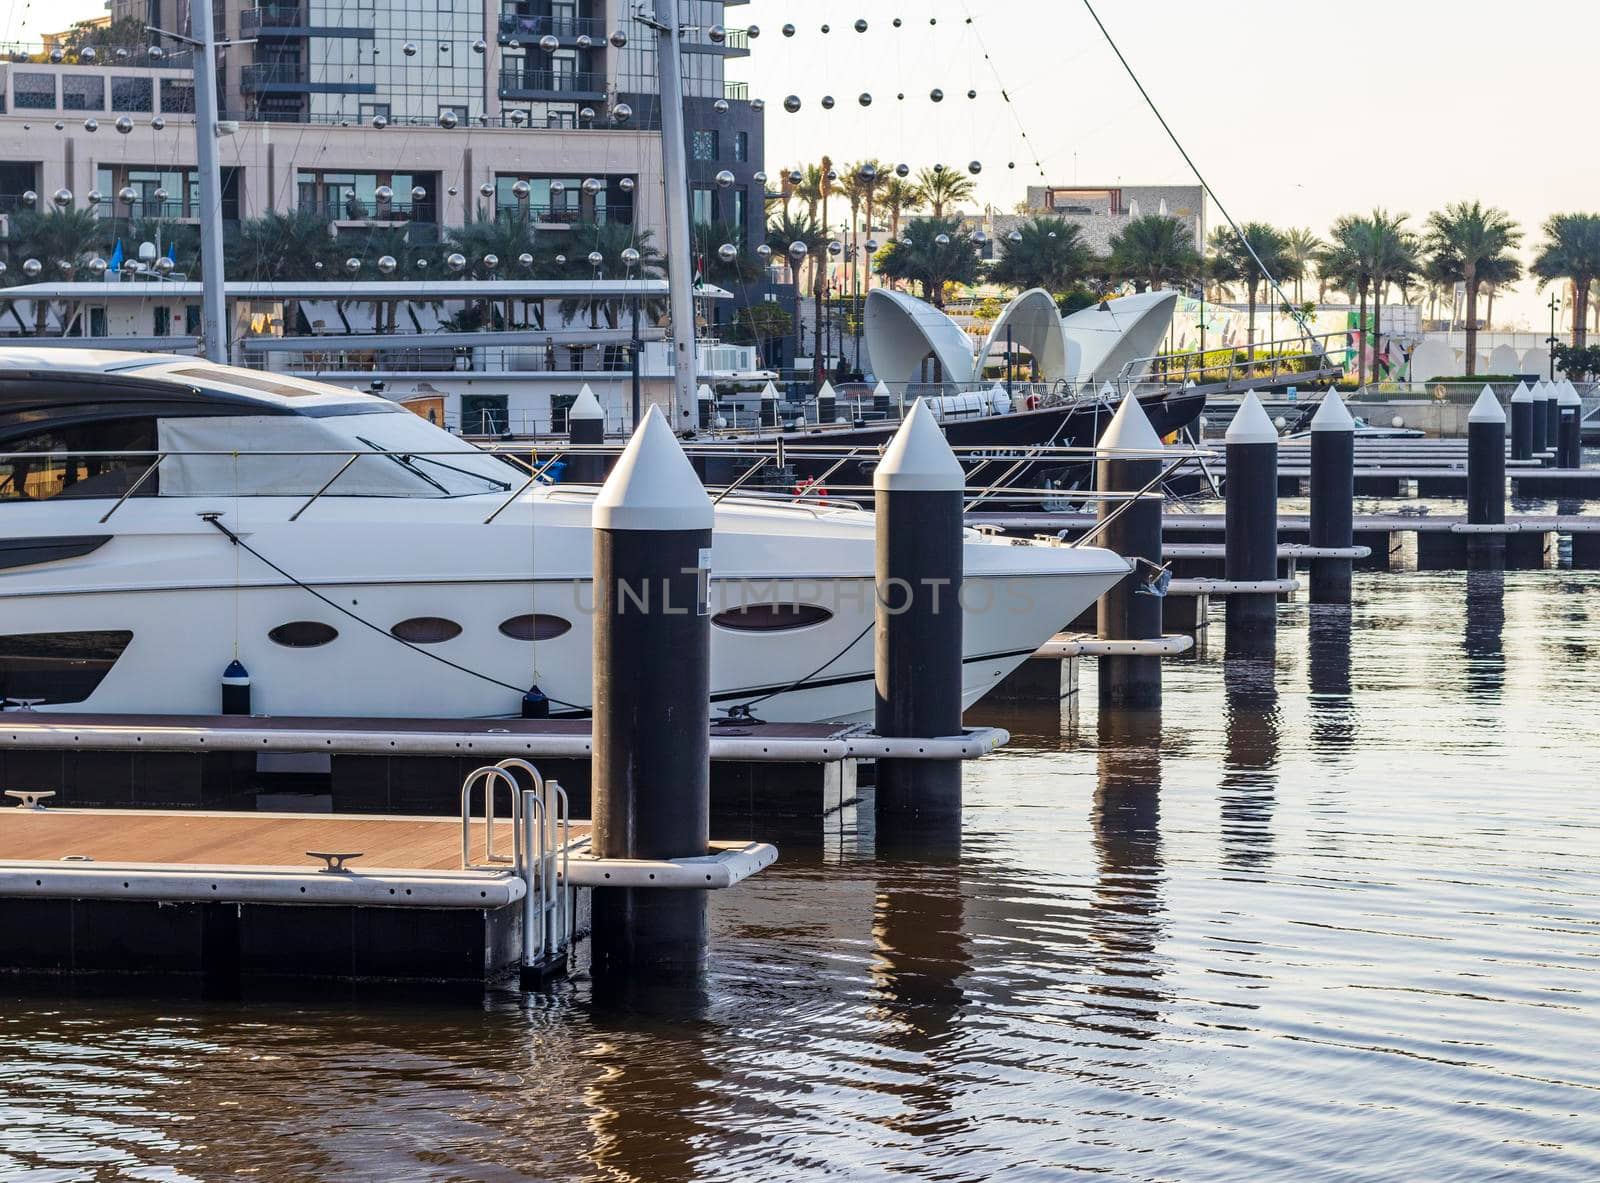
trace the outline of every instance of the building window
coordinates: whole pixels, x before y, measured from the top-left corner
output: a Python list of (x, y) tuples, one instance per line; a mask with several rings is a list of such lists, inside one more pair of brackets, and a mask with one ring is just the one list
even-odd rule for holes
[(152, 79), (148, 77), (130, 76), (113, 76), (111, 86), (111, 102), (113, 112), (149, 113), (152, 109), (153, 95)]
[(185, 334), (189, 336), (197, 336), (201, 334), (202, 310), (199, 305), (186, 305), (184, 310), (185, 316)]
[(36, 109), (53, 110), (56, 106), (56, 91), (55, 74), (18, 73), (14, 76), (13, 89), (14, 106), (18, 109)]
[(733, 159), (737, 162), (749, 162), (749, 134), (745, 131), (740, 131), (735, 134)]
[(171, 311), (169, 307), (157, 305), (154, 309), (153, 336), (163, 337), (171, 335)]
[(191, 113), (195, 112), (194, 90), (192, 81), (163, 78), (160, 83), (160, 108), (163, 113)]
[(739, 244), (742, 245), (746, 234), (746, 192), (742, 189), (737, 189), (732, 192), (733, 212), (730, 220), (737, 229), (739, 237)]
[(695, 225), (708, 224), (715, 221), (714, 202), (714, 195), (712, 189), (696, 188), (691, 191), (692, 205), (692, 220)]
[(691, 142), (691, 157), (697, 161), (714, 161), (718, 159), (718, 132), (714, 130), (697, 129), (693, 131)]

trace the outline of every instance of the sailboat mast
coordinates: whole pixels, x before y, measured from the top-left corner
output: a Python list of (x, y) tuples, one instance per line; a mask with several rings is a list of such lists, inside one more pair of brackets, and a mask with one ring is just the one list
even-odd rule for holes
[(649, 22), (656, 30), (662, 145), (662, 163), (666, 219), (669, 292), (672, 332), (672, 367), (673, 389), (671, 422), (676, 430), (685, 427), (683, 415), (696, 405), (696, 332), (693, 295), (693, 270), (678, 12), (678, 0), (655, 0), (655, 19)]

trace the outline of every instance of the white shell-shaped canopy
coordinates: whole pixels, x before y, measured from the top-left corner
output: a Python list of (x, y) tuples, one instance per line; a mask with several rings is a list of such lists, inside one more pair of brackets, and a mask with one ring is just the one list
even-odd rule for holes
[(1551, 359), (1548, 350), (1542, 346), (1531, 346), (1523, 355), (1522, 364), (1517, 372), (1521, 373), (1545, 375), (1549, 372)]
[[(1178, 297), (1174, 291), (1156, 291), (1122, 297), (1105, 303), (1105, 311), (1099, 303), (1064, 318), (1062, 328), (1068, 343), (1070, 380), (1081, 383), (1116, 380), (1127, 363), (1157, 354), (1170, 328)], [(1143, 376), (1137, 370), (1131, 377)]]
[(1491, 352), (1488, 364), (1488, 372), (1492, 375), (1514, 374), (1522, 372), (1520, 354), (1509, 345), (1502, 344), (1495, 347)]
[(876, 287), (867, 296), (863, 329), (872, 370), (881, 380), (893, 383), (906, 383), (916, 379), (922, 360), (931, 354), (940, 364), (946, 382), (970, 383), (974, 372), (974, 356), (967, 336), (957, 323), (943, 312), (907, 294)]
[(1454, 349), (1442, 341), (1425, 339), (1412, 352), (1410, 364), (1411, 380), (1424, 382), (1439, 378), (1455, 377), (1464, 373), (1463, 363)]
[(639, 531), (680, 531), (712, 529), (714, 518), (713, 504), (658, 407), (652, 404), (594, 501), (591, 522), (596, 529)]
[(981, 375), (991, 357), (1003, 352), (1009, 331), (1013, 343), (1027, 350), (1038, 366), (1041, 379), (1052, 382), (1069, 376), (1067, 342), (1062, 320), (1053, 297), (1043, 289), (1035, 288), (1021, 293), (1007, 304), (995, 322), (977, 358), (975, 373)]
[(1491, 387), (1485, 385), (1469, 413), (1468, 423), (1495, 423), (1503, 426), (1506, 420), (1504, 409)]
[(895, 492), (938, 492), (961, 491), (965, 485), (965, 475), (943, 434), (936, 417), (925, 401), (919, 398), (914, 404), (886, 449), (873, 474), (873, 485), (876, 490)]

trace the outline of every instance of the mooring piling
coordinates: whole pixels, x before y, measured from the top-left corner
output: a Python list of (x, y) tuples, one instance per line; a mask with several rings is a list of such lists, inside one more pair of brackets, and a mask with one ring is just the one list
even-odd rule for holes
[(1547, 410), (1547, 384), (1542, 378), (1531, 391), (1531, 452), (1533, 457), (1542, 458), (1545, 451), (1554, 447), (1554, 440), (1548, 438), (1547, 425), (1548, 421)]
[[(569, 443), (580, 446), (602, 445), (605, 440), (604, 410), (590, 386), (585, 383), (567, 413)], [(604, 480), (606, 457), (597, 453), (580, 451), (569, 453), (566, 462), (566, 479), (572, 483), (597, 484)]]
[(882, 417), (887, 418), (893, 406), (893, 398), (892, 393), (887, 385), (883, 380), (879, 380), (873, 391), (873, 410)]
[[(1329, 389), (1311, 423), (1309, 543), (1314, 548), (1350, 548), (1353, 543), (1354, 462), (1354, 422), (1337, 391)], [(1315, 557), (1310, 560), (1309, 597), (1315, 603), (1348, 604), (1351, 599), (1353, 559), (1346, 557)]]
[(697, 422), (700, 430), (710, 430), (715, 425), (716, 413), (716, 402), (714, 393), (708, 384), (703, 383), (698, 386), (696, 401), (697, 405)]
[[(879, 736), (927, 738), (959, 733), (962, 711), (962, 610), (964, 474), (927, 404), (918, 399), (892, 439), (874, 473), (876, 526), (875, 723)], [(884, 759), (877, 764), (877, 811), (880, 819), (899, 814), (927, 823), (959, 826), (961, 803), (961, 764), (957, 761), (904, 761)]]
[(1546, 400), (1544, 408), (1546, 419), (1546, 450), (1556, 453), (1559, 443), (1559, 428), (1561, 383), (1551, 382), (1546, 384)]
[[(1278, 433), (1253, 390), (1247, 392), (1225, 435), (1227, 471), (1225, 487), (1225, 579), (1237, 582), (1272, 582), (1277, 576), (1277, 481)], [(1229, 654), (1272, 653), (1276, 644), (1277, 596), (1271, 592), (1236, 592), (1227, 597), (1225, 651)]]
[[(1132, 506), (1116, 498), (1099, 502), (1099, 520), (1116, 515), (1103, 530), (1098, 543), (1134, 562), (1133, 570), (1099, 598), (1097, 606), (1097, 636), (1109, 640), (1154, 640), (1162, 637), (1162, 598), (1150, 588), (1150, 578), (1162, 565), (1162, 494), (1158, 491), (1143, 492)], [(1098, 444), (1103, 453), (1097, 471), (1097, 488), (1104, 493), (1138, 495), (1157, 480), (1161, 471), (1161, 441), (1136, 398), (1125, 398)], [(1162, 687), (1161, 657), (1157, 655), (1101, 656), (1098, 669), (1099, 700), (1102, 708), (1155, 708), (1161, 705)], [(1139, 451), (1147, 456), (1117, 456), (1117, 451)]]
[(1533, 429), (1534, 395), (1525, 382), (1520, 381), (1510, 399), (1511, 457), (1517, 460), (1528, 460), (1533, 458)]
[(1505, 412), (1493, 389), (1486, 385), (1468, 415), (1468, 454), (1467, 555), (1469, 567), (1491, 568), (1504, 566), (1506, 539), (1504, 530), (1506, 493)]
[(781, 405), (779, 393), (772, 382), (768, 381), (762, 390), (760, 396), (760, 426), (768, 428), (775, 428), (779, 426)]
[[(658, 408), (652, 407), (625, 449), (594, 503), (593, 776), (593, 851), (600, 858), (663, 859), (704, 856), (709, 848), (709, 736), (710, 654), (709, 575), (714, 514), (710, 500)], [(693, 971), (702, 964), (706, 941), (706, 904), (704, 891), (603, 886), (593, 898), (593, 963), (597, 974), (640, 967)]]
[(1556, 466), (1563, 469), (1578, 469), (1582, 467), (1582, 400), (1570, 380), (1562, 380), (1557, 403), (1559, 420)]
[(820, 426), (834, 423), (837, 416), (837, 398), (835, 390), (830, 382), (825, 380), (817, 395), (817, 420)]

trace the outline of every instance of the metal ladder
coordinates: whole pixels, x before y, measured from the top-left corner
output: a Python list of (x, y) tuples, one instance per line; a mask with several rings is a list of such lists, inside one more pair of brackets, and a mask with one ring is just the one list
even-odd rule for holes
[[(567, 887), (571, 836), (570, 800), (557, 780), (546, 781), (532, 763), (519, 758), (510, 758), (476, 769), (467, 776), (461, 788), (462, 868), (501, 871), (508, 866), (525, 885), (522, 915), (522, 965), (525, 970), (536, 970), (567, 954), (574, 930), (574, 914)], [(503, 786), (509, 792), (511, 804), (512, 854), (495, 854), (497, 788)], [(474, 863), (471, 850), (473, 789), (484, 783), (485, 862)], [(532, 787), (522, 788), (515, 774), (524, 773)]]

